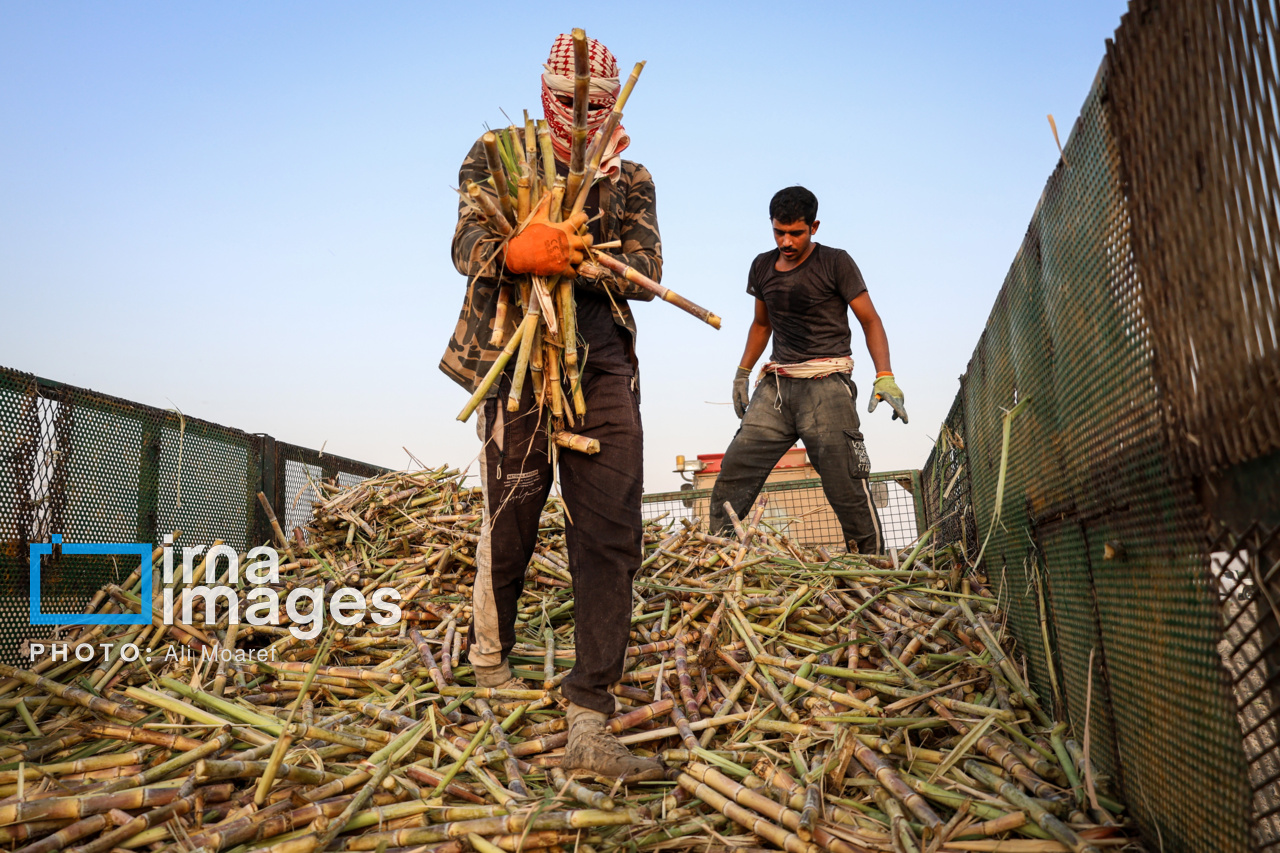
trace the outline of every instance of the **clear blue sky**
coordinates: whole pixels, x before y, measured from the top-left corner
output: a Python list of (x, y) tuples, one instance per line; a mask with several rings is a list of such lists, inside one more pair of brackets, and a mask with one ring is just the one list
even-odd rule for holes
[[(674, 457), (723, 451), (738, 424), (727, 401), (753, 307), (744, 290), (748, 262), (772, 245), (766, 206), (774, 190), (801, 182), (821, 199), (819, 242), (847, 249), (858, 262), (886, 326), (912, 423), (891, 422), (885, 406), (863, 421), (876, 470), (922, 466), (1057, 155), (1045, 114), (1055, 114), (1064, 144), (1126, 5), (1120, 0), (1039, 0), (1032, 2), (484, 4), (396, 3), (4, 3), (0, 42), (0, 364), (292, 442), (394, 467), (406, 465), (405, 445), (427, 464), (469, 465), (479, 448), (472, 425), (454, 420), (467, 395), (436, 369), (457, 317), (465, 282), (449, 262), (458, 163), (482, 128), (539, 108), (539, 68), (556, 33), (579, 25), (614, 49), (623, 68), (649, 61), (626, 113), (632, 157), (655, 175), (665, 254), (665, 284), (724, 316), (719, 333), (660, 302), (637, 307), (649, 491), (675, 489)], [(863, 405), (874, 373), (855, 326), (855, 375)]]

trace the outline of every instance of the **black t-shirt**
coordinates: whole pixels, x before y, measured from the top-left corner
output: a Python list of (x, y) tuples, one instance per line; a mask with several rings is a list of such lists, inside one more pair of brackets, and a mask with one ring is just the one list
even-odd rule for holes
[[(610, 296), (578, 283), (574, 289), (577, 333), (580, 342), (579, 363), (581, 370), (600, 373), (631, 375), (635, 372), (628, 356), (627, 331), (614, 320)], [(596, 216), (599, 210), (599, 182), (590, 188), (584, 210), (591, 218), (587, 227), (595, 242), (601, 242), (600, 221)], [(557, 166), (567, 174), (567, 167), (557, 161)]]
[(781, 255), (777, 249), (759, 255), (752, 263), (748, 279), (747, 292), (765, 302), (772, 325), (773, 350), (771, 360), (786, 365), (813, 359), (852, 356), (851, 333), (848, 319), (849, 303), (867, 289), (859, 270), (847, 252), (815, 243), (810, 255), (797, 268), (784, 272), (777, 271), (775, 265)]

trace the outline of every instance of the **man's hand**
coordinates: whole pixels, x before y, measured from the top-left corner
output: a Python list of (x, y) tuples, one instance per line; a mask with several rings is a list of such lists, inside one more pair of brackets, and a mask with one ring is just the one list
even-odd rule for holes
[(874, 382), (873, 391), (868, 408), (869, 413), (874, 412), (879, 402), (883, 400), (890, 405), (893, 410), (892, 419), (901, 419), (905, 425), (908, 421), (907, 413), (903, 405), (904, 395), (896, 383), (892, 373), (885, 372), (878, 375)]
[(744, 417), (750, 401), (749, 380), (751, 373), (750, 369), (739, 366), (736, 371), (733, 387), (732, 398), (735, 412), (740, 419)]
[(588, 218), (585, 213), (579, 213), (560, 223), (550, 223), (548, 212), (551, 195), (547, 193), (543, 198), (528, 225), (508, 241), (505, 254), (505, 265), (512, 273), (529, 273), (540, 276), (550, 276), (572, 272), (583, 262), (586, 250), (592, 243), (591, 235), (581, 236), (577, 233)]

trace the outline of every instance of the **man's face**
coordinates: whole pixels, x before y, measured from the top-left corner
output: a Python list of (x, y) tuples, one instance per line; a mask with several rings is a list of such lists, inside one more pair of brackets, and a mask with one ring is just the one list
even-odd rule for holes
[(805, 257), (810, 249), (812, 236), (816, 231), (819, 223), (815, 220), (811, 225), (806, 223), (803, 219), (788, 223), (783, 223), (773, 218), (772, 224), (775, 241), (782, 256), (789, 261), (797, 261)]

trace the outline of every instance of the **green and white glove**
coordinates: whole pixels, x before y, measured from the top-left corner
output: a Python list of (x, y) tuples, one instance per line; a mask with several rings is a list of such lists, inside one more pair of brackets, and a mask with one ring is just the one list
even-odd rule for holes
[(873, 391), (868, 408), (869, 413), (874, 412), (881, 399), (889, 404), (893, 410), (893, 419), (900, 419), (905, 425), (908, 421), (908, 416), (903, 404), (904, 394), (895, 382), (893, 374), (886, 371), (878, 374), (874, 382)]
[(736, 371), (735, 378), (733, 384), (732, 399), (735, 412), (740, 419), (744, 417), (750, 402), (749, 380), (751, 373), (750, 369), (739, 366)]

